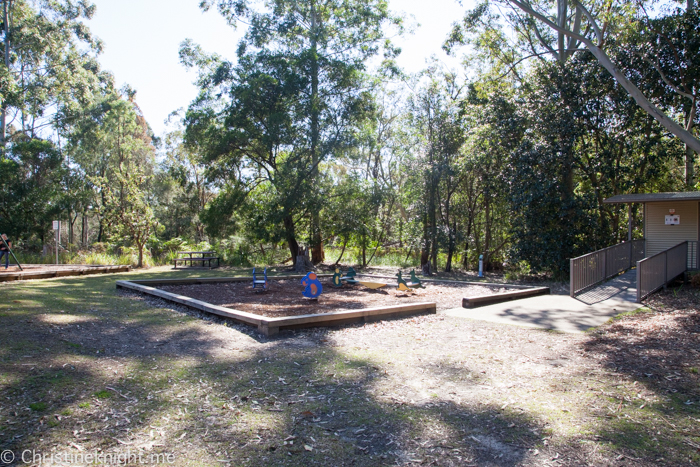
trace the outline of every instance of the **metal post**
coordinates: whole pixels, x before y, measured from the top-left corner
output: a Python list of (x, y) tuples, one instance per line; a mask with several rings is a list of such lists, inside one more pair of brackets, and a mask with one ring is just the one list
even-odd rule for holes
[(636, 279), (637, 299), (637, 303), (641, 303), (641, 281), (642, 277), (641, 272), (641, 267), (640, 262), (642, 261), (637, 261), (636, 266)]
[(629, 264), (628, 268), (629, 270), (632, 266), (633, 260), (632, 256), (633, 254), (633, 245), (631, 239), (630, 240), (628, 243), (629, 255)]
[(628, 205), (628, 241), (630, 241), (631, 243), (632, 237), (633, 222), (632, 213), (632, 205), (630, 202)]
[(574, 268), (574, 260), (570, 258), (570, 296), (574, 298), (574, 273), (575, 275)]
[(666, 289), (667, 287), (667, 280), (668, 260), (668, 256), (667, 252), (665, 252), (663, 253), (664, 257), (664, 283), (663, 288)]
[(603, 276), (603, 280), (604, 282), (607, 278), (607, 249), (603, 249), (602, 252), (602, 258), (603, 266), (602, 264)]

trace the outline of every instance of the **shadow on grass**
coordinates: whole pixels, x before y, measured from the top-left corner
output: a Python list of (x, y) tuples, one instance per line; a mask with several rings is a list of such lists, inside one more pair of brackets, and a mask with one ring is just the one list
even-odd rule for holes
[(517, 465), (525, 459), (528, 447), (542, 441), (537, 420), (524, 413), (513, 413), (488, 404), (464, 404), (437, 396), (417, 402), (381, 392), (389, 377), (371, 360), (350, 356), (329, 345), (322, 332), (286, 333), (275, 339), (253, 338), (248, 329), (207, 324), (170, 309), (154, 307), (152, 303), (116, 294), (114, 280), (101, 277), (26, 284), (12, 288), (0, 310), (3, 314), (1, 367), (0, 449), (20, 453), (60, 454), (144, 452), (173, 454), (176, 465), (377, 465), (418, 463), (444, 465)]
[(610, 374), (618, 377), (617, 385), (608, 396), (616, 410), (609, 410), (598, 430), (600, 437), (612, 445), (626, 448), (632, 457), (656, 459), (667, 465), (698, 465), (700, 461), (700, 390), (700, 317), (697, 300), (690, 290), (684, 300), (676, 302), (672, 291), (660, 293), (657, 298), (661, 303), (671, 300), (672, 304), (666, 311), (639, 311), (612, 321), (595, 331), (584, 344), (584, 349), (607, 369)]

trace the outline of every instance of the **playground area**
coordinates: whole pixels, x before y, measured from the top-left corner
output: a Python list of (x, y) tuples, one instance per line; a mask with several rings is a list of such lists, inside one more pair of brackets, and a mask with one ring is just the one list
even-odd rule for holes
[(399, 272), (391, 285), (391, 277), (358, 275), (351, 268), (349, 275), (341, 275), (337, 269), (335, 275), (318, 275), (312, 272), (304, 275), (268, 277), (266, 272), (250, 277), (213, 277), (134, 280), (116, 282), (117, 289), (127, 289), (205, 312), (206, 316), (215, 315), (256, 327), (263, 336), (272, 336), (281, 331), (308, 327), (344, 325), (359, 322), (369, 322), (425, 314), (431, 314), (459, 306), (466, 297), (497, 297), (511, 294), (505, 290), (524, 286), (452, 281), (432, 282), (424, 286), (412, 271), (410, 281), (403, 280)]
[(270, 280), (267, 291), (252, 288), (250, 281), (207, 284), (175, 285), (166, 285), (157, 287), (167, 292), (200, 300), (216, 305), (268, 317), (296, 316), (310, 314), (328, 313), (343, 310), (398, 305), (419, 302), (435, 302), (438, 311), (461, 306), (462, 298), (466, 296), (483, 296), (506, 291), (506, 287), (494, 287), (470, 284), (448, 283), (429, 283), (423, 288), (407, 290), (397, 290), (396, 281), (378, 289), (371, 289), (360, 284), (348, 285), (338, 288), (332, 287), (328, 278), (322, 278), (323, 293), (313, 301), (302, 296), (303, 287), (297, 279)]

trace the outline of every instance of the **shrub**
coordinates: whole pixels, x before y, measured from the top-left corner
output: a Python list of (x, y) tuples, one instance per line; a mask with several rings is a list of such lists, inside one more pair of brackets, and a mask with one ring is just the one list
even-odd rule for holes
[(690, 281), (691, 286), (695, 288), (700, 288), (700, 273), (696, 273), (691, 276)]

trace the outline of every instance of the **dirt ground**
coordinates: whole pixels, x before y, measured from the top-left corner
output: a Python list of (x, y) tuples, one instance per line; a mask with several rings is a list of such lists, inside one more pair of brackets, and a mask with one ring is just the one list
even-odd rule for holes
[(44, 272), (60, 270), (67, 270), (83, 268), (94, 268), (103, 267), (105, 266), (70, 264), (62, 264), (58, 265), (52, 264), (21, 264), (22, 270), (16, 265), (10, 264), (7, 270), (2, 264), (0, 267), (0, 274), (6, 273), (29, 272)]
[[(398, 305), (415, 302), (436, 302), (438, 311), (462, 306), (462, 297), (470, 297), (488, 295), (510, 290), (504, 287), (489, 287), (485, 286), (447, 283), (425, 283), (425, 287), (404, 291), (396, 291), (396, 281), (388, 281), (388, 286), (375, 290), (359, 285), (345, 285), (340, 288), (333, 287), (327, 279), (323, 283), (323, 293), (314, 301), (302, 296), (303, 287), (298, 279), (292, 280), (270, 279), (268, 291), (253, 289), (250, 282), (239, 282), (169, 286), (160, 286), (159, 289), (229, 308), (270, 317), (290, 316), (319, 313), (326, 313), (343, 310)], [(381, 279), (365, 279), (379, 283)]]
[[(169, 455), (175, 460), (160, 464), (182, 466), (532, 466), (700, 466), (700, 290), (670, 290), (652, 297), (642, 311), (628, 314), (585, 334), (565, 334), (471, 320), (441, 314), (343, 327), (286, 331), (267, 339), (251, 328), (156, 299), (114, 289), (114, 280), (183, 276), (159, 271), (11, 283), (4, 287), (0, 307), (0, 451), (43, 455), (116, 454)], [(20, 462), (0, 461), (0, 465), (25, 465)], [(59, 461), (42, 465), (69, 465)], [(143, 465), (133, 461), (119, 465)]]

